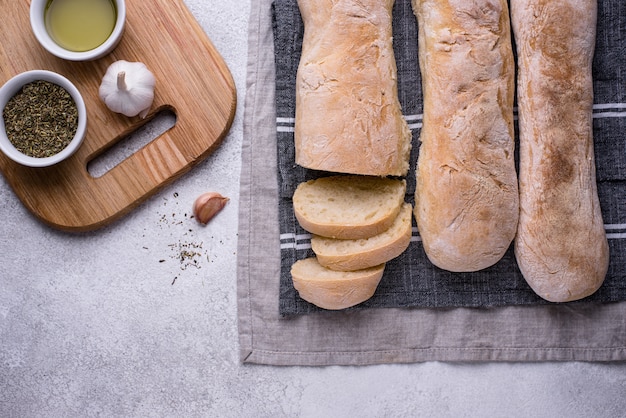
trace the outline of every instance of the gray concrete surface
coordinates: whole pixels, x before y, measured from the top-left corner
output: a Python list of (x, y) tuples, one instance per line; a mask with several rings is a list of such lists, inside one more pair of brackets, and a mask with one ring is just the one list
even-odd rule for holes
[[(225, 2), (214, 0), (186, 0), (187, 4), (229, 64), (238, 87), (238, 112), (231, 133), (215, 154), (182, 179), (168, 187), (119, 222), (94, 233), (70, 235), (43, 226), (27, 212), (0, 176), (0, 417), (355, 417), (617, 417), (626, 415), (626, 364), (549, 363), (535, 364), (427, 364), (313, 368), (252, 366), (239, 364), (237, 334), (235, 256), (237, 239), (238, 183), (246, 66), (246, 36), (249, 2)], [(228, 205), (208, 227), (200, 227), (190, 218), (192, 202), (200, 193), (213, 190), (232, 198)], [(180, 257), (187, 248), (199, 255)]]

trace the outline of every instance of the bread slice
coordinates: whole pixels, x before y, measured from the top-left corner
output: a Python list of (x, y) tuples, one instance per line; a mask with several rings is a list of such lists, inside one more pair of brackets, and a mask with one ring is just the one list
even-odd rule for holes
[(300, 184), (293, 195), (293, 204), (296, 218), (303, 228), (313, 234), (336, 239), (355, 239), (368, 238), (383, 232), (391, 226), (397, 216), (404, 201), (406, 189), (406, 180), (369, 176), (348, 175), (344, 176), (338, 175), (311, 180)]
[(382, 277), (385, 265), (383, 264), (370, 268), (356, 271), (346, 272), (331, 270), (321, 266), (315, 257), (295, 261), (291, 269), (293, 283), (301, 298), (323, 309), (334, 310), (343, 309), (354, 306), (367, 300), (372, 297)]
[(391, 227), (382, 233), (369, 238), (364, 238), (356, 240), (341, 240), (313, 235), (311, 242), (312, 248), (315, 253), (320, 264), (329, 269), (341, 271), (351, 271), (363, 269), (383, 264), (403, 253), (409, 246), (412, 234), (412, 207), (410, 203), (404, 203), (400, 212)]

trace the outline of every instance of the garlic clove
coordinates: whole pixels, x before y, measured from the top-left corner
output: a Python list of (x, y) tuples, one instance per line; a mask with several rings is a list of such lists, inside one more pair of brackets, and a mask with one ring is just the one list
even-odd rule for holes
[(229, 198), (225, 197), (218, 193), (214, 192), (208, 192), (201, 195), (195, 200), (193, 210), (194, 215), (198, 222), (206, 225), (217, 213), (221, 211), (229, 200)]

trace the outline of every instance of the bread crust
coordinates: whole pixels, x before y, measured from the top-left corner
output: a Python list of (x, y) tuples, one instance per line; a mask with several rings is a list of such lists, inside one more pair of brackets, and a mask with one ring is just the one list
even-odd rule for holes
[(408, 172), (411, 143), (411, 133), (401, 111), (397, 90), (397, 72), (392, 43), (391, 11), (395, 0), (299, 0), (299, 5), (305, 28), (300, 61), (296, 79), (295, 154), (296, 163), (307, 168), (332, 172), (384, 176), (404, 176)]
[(443, 269), (458, 272), (477, 271), (493, 265), (504, 255), (514, 238), (517, 225), (519, 205), (518, 189), (514, 158), (513, 102), (514, 96), (514, 67), (507, 0), (413, 0), (413, 8), (418, 20), (419, 57), (424, 97), (424, 113), (417, 169), (415, 218), (426, 253), (433, 264)]
[(609, 252), (596, 186), (592, 123), (593, 89), (591, 68), (594, 49), (597, 8), (596, 0), (511, 0), (511, 13), (518, 54), (518, 93), (520, 140), (520, 219), (515, 245), (516, 259), (525, 279), (538, 295), (549, 301), (562, 302), (580, 299), (594, 293), (602, 284), (608, 268)]

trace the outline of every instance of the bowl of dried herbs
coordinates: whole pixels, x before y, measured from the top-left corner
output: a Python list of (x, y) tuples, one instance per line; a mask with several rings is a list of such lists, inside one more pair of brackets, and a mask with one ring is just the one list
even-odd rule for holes
[(86, 133), (87, 119), (85, 104), (81, 94), (73, 83), (60, 74), (45, 70), (32, 70), (18, 74), (6, 82), (0, 89), (0, 107), (2, 114), (0, 121), (0, 149), (7, 157), (20, 164), (32, 167), (47, 167), (65, 160), (75, 152), (81, 144)]

